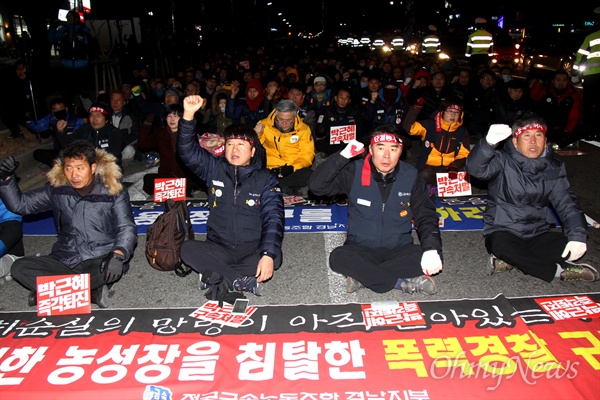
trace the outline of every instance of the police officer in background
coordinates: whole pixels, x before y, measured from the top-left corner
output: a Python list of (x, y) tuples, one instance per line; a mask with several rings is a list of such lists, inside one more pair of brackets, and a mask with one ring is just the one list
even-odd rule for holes
[[(580, 79), (580, 75), (584, 77), (583, 84), (583, 121), (585, 125), (589, 140), (598, 140), (599, 136), (597, 130), (600, 123), (600, 29), (586, 36), (577, 53), (573, 70), (574, 74), (578, 71), (579, 75), (573, 75), (572, 79), (574, 83), (578, 83)], [(596, 16), (596, 26), (600, 21), (600, 6), (594, 9)]]

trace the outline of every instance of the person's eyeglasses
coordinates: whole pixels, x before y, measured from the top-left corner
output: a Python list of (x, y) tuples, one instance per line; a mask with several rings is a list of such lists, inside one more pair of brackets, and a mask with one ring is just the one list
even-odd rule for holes
[(290, 119), (282, 119), (278, 117), (276, 117), (277, 122), (284, 124), (290, 124), (294, 122), (294, 118)]

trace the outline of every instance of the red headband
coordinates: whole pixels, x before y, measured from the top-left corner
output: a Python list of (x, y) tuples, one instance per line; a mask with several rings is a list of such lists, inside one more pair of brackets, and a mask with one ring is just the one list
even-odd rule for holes
[(453, 104), (446, 107), (444, 111), (451, 110), (463, 111), (462, 110), (462, 109), (459, 105)]
[(515, 138), (516, 138), (526, 131), (529, 130), (538, 130), (542, 131), (545, 136), (546, 134), (546, 127), (538, 123), (534, 123), (532, 124), (526, 125), (522, 127), (516, 129), (513, 134)]
[(105, 109), (101, 107), (97, 106), (93, 106), (89, 108), (89, 113), (95, 112), (99, 112), (103, 114), (104, 115), (108, 115), (108, 111)]
[(243, 140), (249, 143), (253, 148), (254, 146), (254, 140), (251, 139), (242, 135), (234, 135), (226, 138), (226, 141), (232, 139), (236, 139)]
[(379, 133), (381, 134), (374, 135), (371, 139), (370, 144), (373, 145), (384, 142), (395, 143), (400, 144), (398, 145), (403, 146), (403, 143), (401, 139), (390, 133)]

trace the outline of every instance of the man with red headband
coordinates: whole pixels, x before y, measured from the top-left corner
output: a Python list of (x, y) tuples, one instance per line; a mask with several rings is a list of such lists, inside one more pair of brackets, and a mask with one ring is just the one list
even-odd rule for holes
[[(514, 268), (550, 283), (554, 279), (595, 281), (599, 279), (599, 272), (589, 264), (574, 263), (583, 256), (587, 249), (587, 225), (585, 216), (579, 205), (568, 181), (564, 163), (554, 157), (546, 137), (547, 127), (544, 119), (535, 115), (515, 121), (511, 130), (508, 125), (500, 124), (491, 125), (486, 136), (472, 150), (467, 159), (467, 172), (477, 178), (488, 182), (488, 197), (484, 220), (485, 245), (490, 255), (490, 274), (508, 271)], [(548, 218), (551, 214), (550, 206), (554, 209), (560, 219), (562, 232), (551, 229)], [(498, 144), (513, 135), (498, 149)]]
[(207, 223), (206, 241), (185, 241), (180, 248), (180, 256), (184, 264), (200, 273), (200, 289), (208, 288), (207, 299), (232, 302), (244, 292), (250, 292), (259, 296), (259, 284), (269, 280), (282, 263), (281, 247), (284, 229), (283, 197), (277, 177), (266, 168), (265, 150), (253, 128), (246, 125), (234, 124), (224, 130), (225, 148), (223, 156), (215, 156), (200, 146), (196, 138), (194, 115), (207, 101), (196, 94), (185, 98), (178, 139), (178, 154), (185, 163), (208, 186), (208, 201), (210, 212)]
[[(395, 125), (382, 125), (371, 131), (368, 155), (363, 158), (351, 159), (364, 152), (364, 145), (356, 140), (351, 141), (344, 149), (327, 157), (314, 171), (309, 181), (309, 187), (315, 195), (332, 196), (344, 193), (348, 198), (348, 232), (345, 244), (332, 251), (329, 260), (331, 269), (346, 276), (346, 291), (351, 294), (364, 286), (379, 294), (395, 289), (408, 293), (420, 293), (433, 294), (437, 292), (436, 284), (431, 276), (442, 271), (442, 243), (439, 228), (439, 220), (434, 203), (429, 196), (427, 185), (414, 166), (400, 160), (403, 142)], [(414, 244), (412, 234), (413, 222), (419, 237), (420, 244)]]
[(117, 165), (123, 170), (121, 145), (122, 143), (122, 132), (109, 123), (109, 106), (101, 102), (97, 102), (92, 104), (89, 110), (89, 123), (83, 125), (76, 129), (71, 140), (78, 139), (84, 139), (91, 143), (97, 148), (102, 149), (115, 156)]

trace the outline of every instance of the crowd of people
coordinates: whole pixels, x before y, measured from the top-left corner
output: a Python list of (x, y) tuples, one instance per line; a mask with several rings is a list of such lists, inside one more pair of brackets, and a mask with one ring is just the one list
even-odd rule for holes
[[(563, 148), (591, 135), (582, 116), (583, 101), (564, 70), (543, 81), (539, 76), (515, 77), (510, 69), (490, 69), (485, 63), (470, 67), (400, 52), (359, 55), (332, 51), (318, 57), (306, 52), (296, 58), (246, 54), (209, 56), (203, 65), (188, 65), (162, 77), (145, 68), (133, 71), (119, 86), (77, 105), (69, 91), (51, 99), (47, 116), (24, 115), (24, 125), (35, 135), (53, 138), (54, 149), (35, 152), (35, 157), (48, 172), (49, 186), (22, 194), (14, 178), (17, 166), (12, 156), (0, 162), (0, 195), (11, 225), (22, 215), (51, 210), (62, 229), (50, 257), (24, 257), (21, 247), (11, 269), (12, 276), (31, 291), (30, 304), (35, 304), (35, 276), (89, 272), (92, 278), (92, 300), (104, 307), (106, 286), (126, 274), (137, 240), (127, 193), (120, 180), (132, 160), (144, 160), (150, 151), (158, 154), (160, 166), (144, 178), (143, 190), (151, 196), (156, 178), (187, 178), (188, 190), (204, 190), (211, 208), (206, 241), (185, 243), (181, 252), (183, 261), (199, 273), (202, 287), (221, 300), (236, 292), (259, 293), (258, 284), (269, 280), (281, 265), (281, 243), (283, 239), (283, 196), (322, 199), (345, 198), (350, 216), (347, 241), (331, 253), (330, 268), (346, 276), (348, 293), (366, 287), (379, 293), (393, 290), (434, 294), (437, 290), (433, 276), (443, 269), (442, 244), (434, 202), (436, 173), (445, 171), (452, 180), (461, 170), (486, 183), (489, 194), (484, 231), (493, 274), (516, 268), (544, 280), (599, 280), (598, 271), (590, 265), (574, 263), (586, 253), (586, 222), (569, 185), (563, 164), (554, 158), (552, 147)], [(563, 233), (553, 232), (545, 217), (554, 206), (564, 226)], [(418, 155), (414, 166), (405, 159), (414, 141)], [(413, 224), (419, 235), (419, 244), (414, 244), (411, 234)], [(20, 80), (27, 78), (20, 66), (16, 71)], [(1, 240), (6, 249), (15, 242)], [(543, 252), (549, 246), (556, 252)]]

